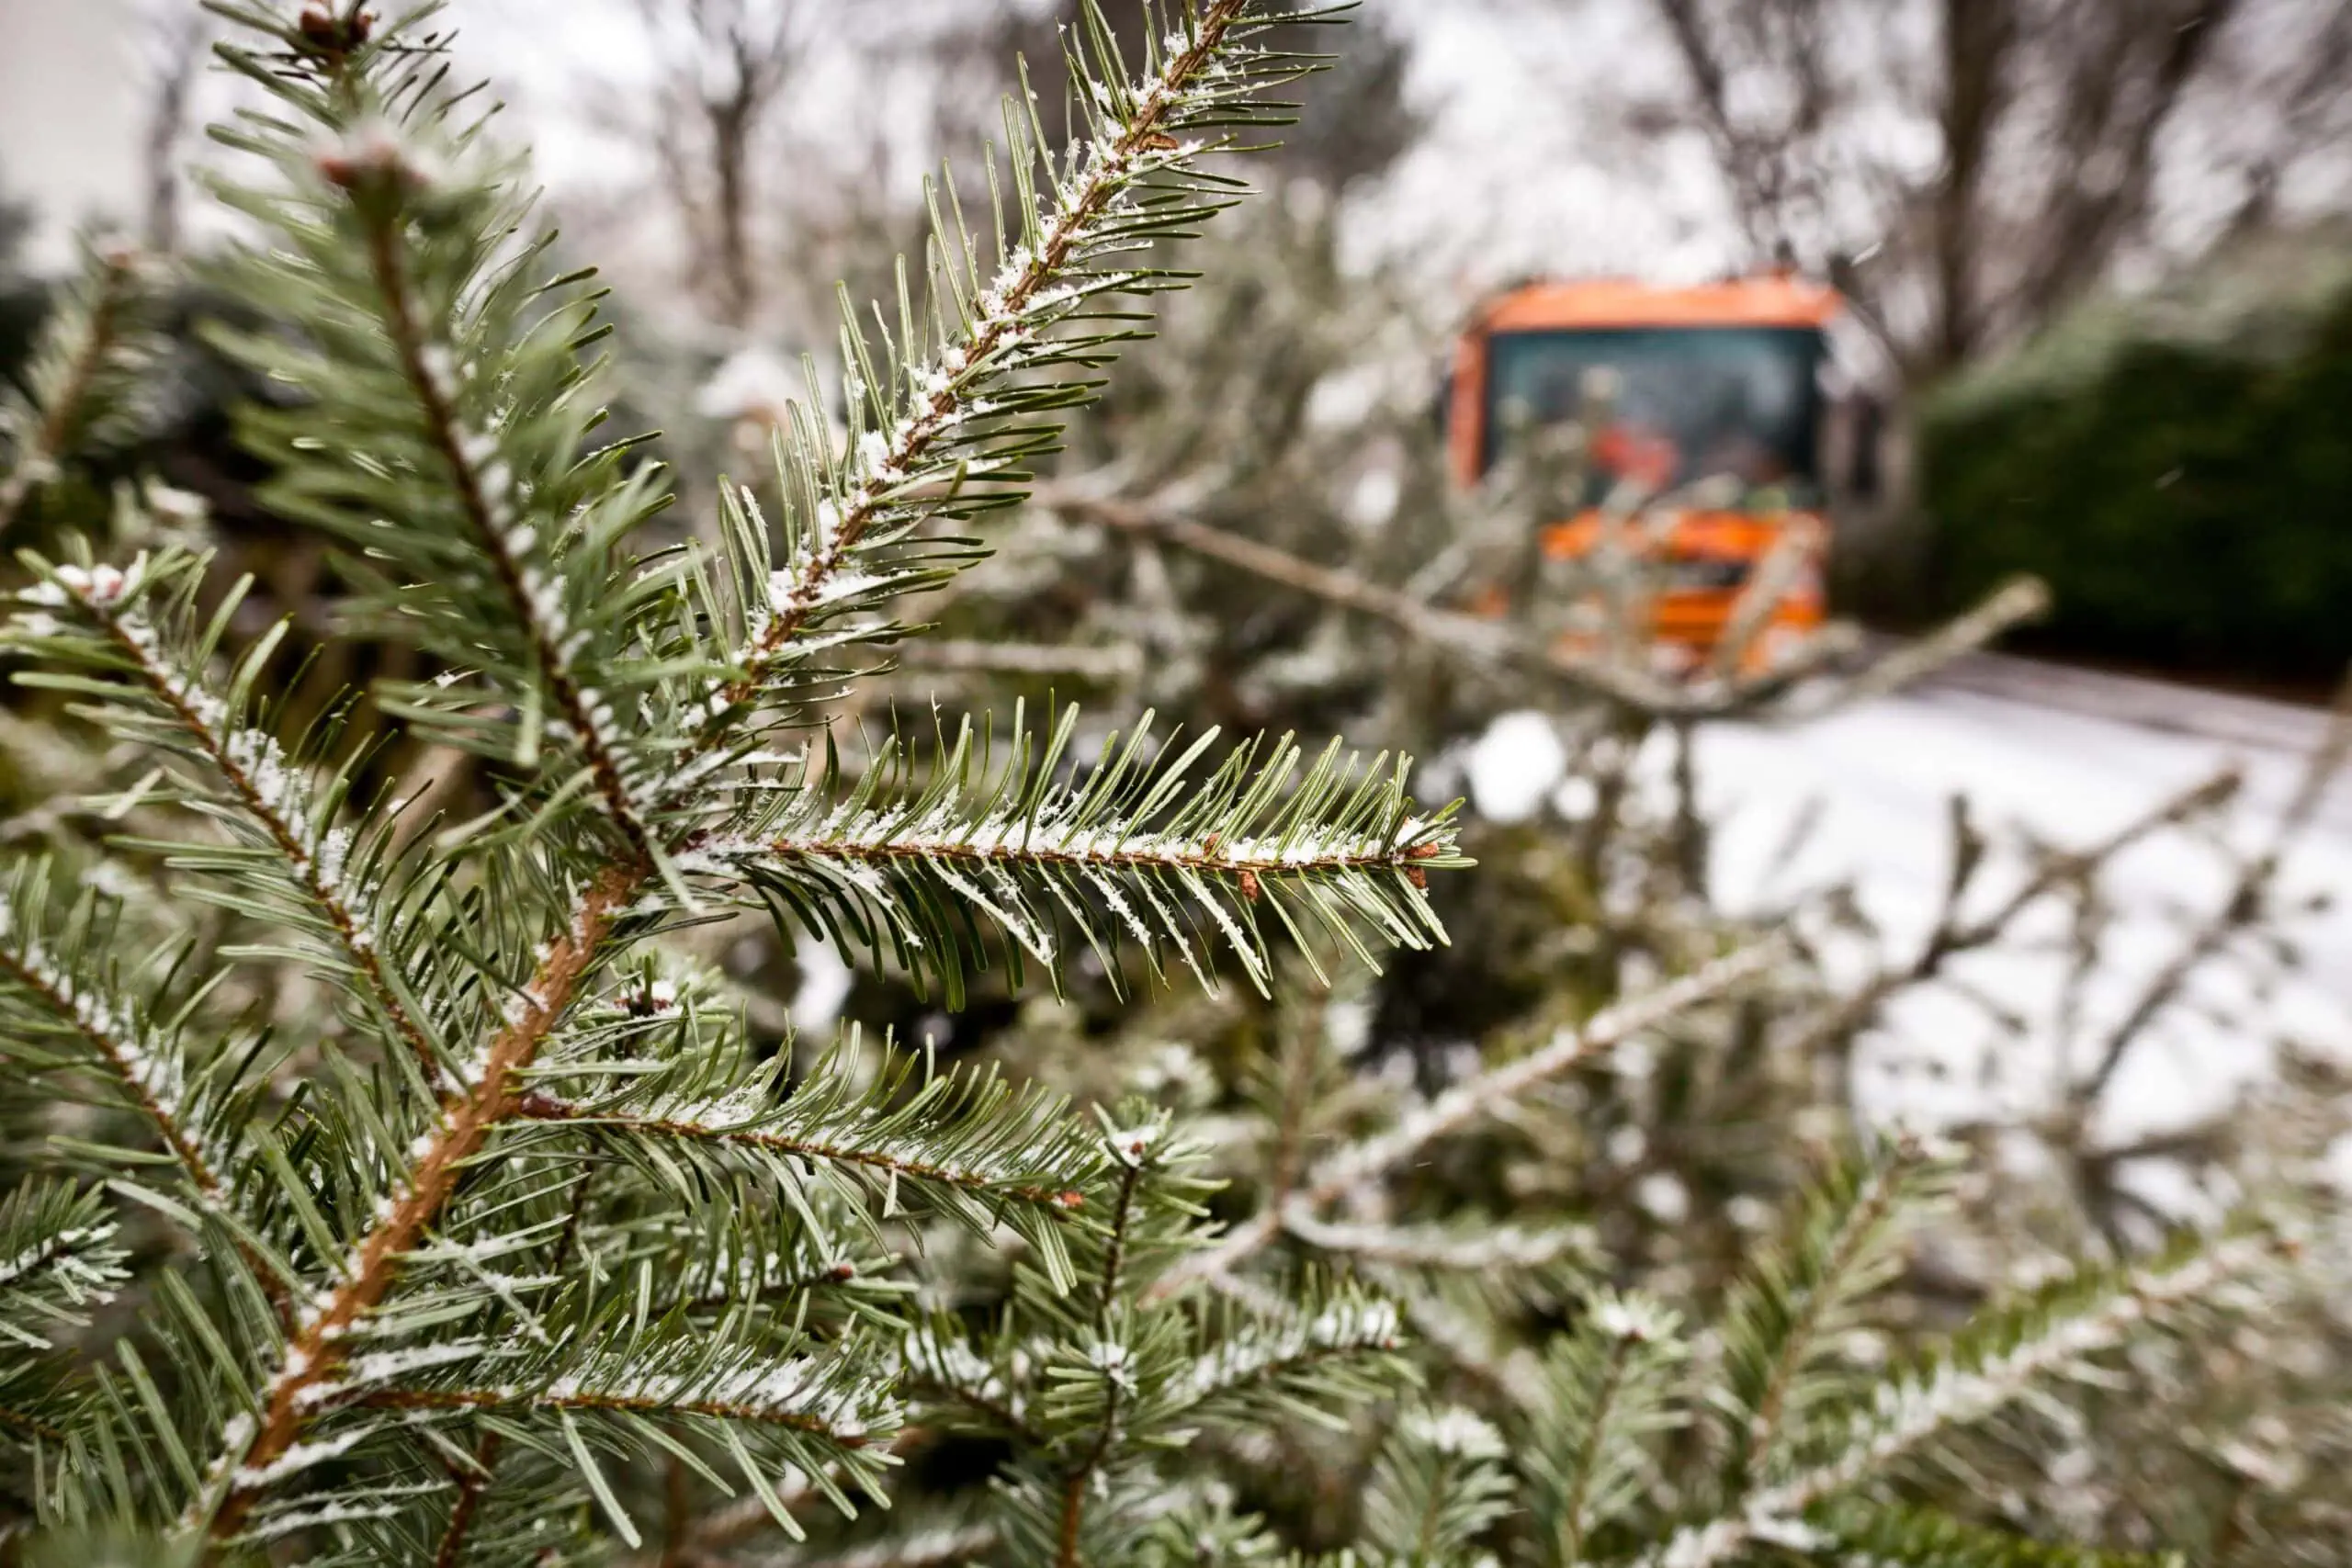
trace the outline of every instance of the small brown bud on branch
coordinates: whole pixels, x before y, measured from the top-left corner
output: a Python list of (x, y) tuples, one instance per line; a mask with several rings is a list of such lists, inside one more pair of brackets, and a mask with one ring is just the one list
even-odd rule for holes
[(356, 8), (342, 16), (327, 6), (314, 5), (304, 7), (297, 24), (297, 31), (311, 51), (335, 61), (365, 44), (370, 38), (375, 22), (374, 13)]

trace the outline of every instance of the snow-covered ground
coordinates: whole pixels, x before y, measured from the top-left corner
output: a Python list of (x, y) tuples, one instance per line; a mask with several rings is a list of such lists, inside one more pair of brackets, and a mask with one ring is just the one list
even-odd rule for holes
[[(1712, 869), (1717, 897), (1731, 910), (1783, 906), (1792, 892), (1849, 882), (1898, 953), (1911, 951), (1933, 922), (1948, 874), (1948, 798), (1966, 794), (1982, 825), (2012, 843), (2021, 831), (2065, 847), (2087, 846), (2225, 766), (2242, 769), (2245, 782), (2227, 829), (2239, 846), (2266, 842), (2326, 726), (2314, 711), (1998, 660), (1979, 660), (1919, 688), (1793, 729), (1724, 724), (1703, 731), (1698, 751), (1702, 796), (1719, 829)], [(2047, 1090), (2062, 1035), (2080, 1066), (2180, 946), (2183, 921), (2221, 903), (2230, 864), (2205, 838), (2172, 830), (2119, 857), (2101, 884), (2118, 920), (2072, 1028), (2064, 1028), (2065, 956), (2039, 947), (2065, 928), (2054, 906), (2009, 942), (1955, 965), (1956, 985), (1912, 994), (1888, 1017), (1883, 1041), (1934, 1053), (1952, 1072), (1941, 1083), (1890, 1075), (1861, 1089), (1883, 1105), (1930, 1111), (1973, 1092), (2019, 1100)], [(2229, 1085), (2265, 1071), (2271, 1042), (2285, 1038), (2352, 1052), (2352, 907), (2336, 906), (2296, 921), (2304, 964), (2273, 988), (2253, 985), (2244, 964), (2210, 965), (2190, 997), (2147, 1033), (2110, 1088), (2102, 1130), (2113, 1138), (2192, 1122), (2215, 1105)], [(1559, 789), (1564, 753), (1532, 715), (1509, 716), (1466, 758), (1474, 803), (1489, 815), (1522, 816), (1544, 797), (1575, 811), (1577, 784)], [(2352, 886), (2352, 784), (2339, 780), (2289, 861), (2288, 886), (2309, 895)], [(2015, 886), (2024, 861), (2012, 853), (1997, 863), (1981, 892), (1989, 904)], [(2021, 1035), (2001, 1026), (1980, 998), (1990, 998), (2026, 1024)], [(1836, 965), (1860, 974), (1871, 957), (1858, 943)], [(1792, 825), (1810, 812), (1813, 829), (1786, 857)], [(1979, 1071), (1995, 1053), (2009, 1067), (1988, 1088)]]

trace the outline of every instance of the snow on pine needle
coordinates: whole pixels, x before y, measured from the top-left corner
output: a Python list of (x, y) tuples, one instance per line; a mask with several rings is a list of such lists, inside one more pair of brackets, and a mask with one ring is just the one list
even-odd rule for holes
[(841, 344), (847, 428), (837, 442), (826, 424), (812, 367), (808, 402), (792, 407), (776, 442), (778, 522), (772, 533), (750, 491), (730, 489), (727, 510), (739, 616), (727, 679), (711, 693), (711, 736), (748, 707), (796, 712), (832, 671), (819, 660), (849, 643), (886, 639), (897, 628), (868, 612), (974, 559), (971, 541), (940, 530), (976, 524), (1022, 499), (1029, 463), (1054, 449), (1061, 418), (1093, 397), (1094, 378), (1141, 329), (1136, 301), (1185, 284), (1153, 254), (1238, 199), (1247, 187), (1204, 162), (1283, 123), (1268, 91), (1298, 77), (1309, 62), (1252, 44), (1272, 21), (1302, 16), (1254, 0), (1216, 0), (1170, 12), (1175, 26), (1148, 39), (1141, 73), (1130, 80), (1106, 31), (1080, 28), (1071, 41), (1073, 77), (1084, 83), (1079, 133), (1066, 151), (1054, 152), (1027, 89), (1006, 105), (1001, 167), (991, 152), (978, 220), (951, 174), (930, 190), (933, 233), (919, 269), (901, 265), (897, 308), (862, 312), (844, 301)]
[[(1069, 716), (992, 770), (972, 725), (955, 747), (847, 768), (806, 733), (893, 625), (891, 604), (975, 556), (964, 531), (1008, 503), (1138, 321), (1136, 301), (1182, 284), (1163, 251), (1243, 192), (1204, 164), (1281, 118), (1269, 92), (1313, 65), (1259, 41), (1292, 12), (1263, 0), (1170, 7), (1132, 71), (1096, 14), (1071, 39), (1085, 123), (1069, 149), (1049, 151), (1031, 98), (1015, 98), (977, 230), (968, 188), (935, 187), (936, 233), (890, 312), (844, 322), (849, 403), (791, 411), (772, 496), (729, 491), (718, 552), (648, 540), (672, 493), (642, 435), (608, 435), (599, 295), (589, 274), (563, 271), (479, 98), (453, 88), (435, 12), (221, 2), (223, 62), (269, 97), (214, 134), (237, 158), (212, 190), (245, 221), (203, 270), (240, 319), (209, 335), (274, 394), (238, 416), (274, 512), (331, 540), (351, 623), (418, 672), (295, 719), (302, 628), (252, 626), (202, 555), (172, 548), (111, 562), (73, 536), (26, 566), (6, 635), (17, 674), (138, 760), (141, 835), (91, 852), (137, 856), (160, 892), (135, 924), (82, 865), (20, 860), (0, 907), (0, 1066), (9, 1118), (55, 1131), (77, 1204), (135, 1205), (177, 1236), (144, 1251), (89, 1348), (0, 1347), (0, 1391), (67, 1389), (30, 1415), (0, 1399), (0, 1465), (41, 1527), (102, 1523), (217, 1562), (268, 1552), (321, 1562), (494, 1562), (640, 1542), (676, 1489), (749, 1500), (787, 1535), (804, 1494), (849, 1512), (888, 1491), (909, 1249), (942, 1227), (1015, 1250), (1049, 1292), (1080, 1291), (1136, 1211), (1198, 1217), (1046, 1091), (851, 1044), (812, 1065), (770, 1049), (693, 974), (650, 953), (666, 931), (732, 904), (796, 914), (959, 989), (989, 931), (1056, 978), (1081, 945), (1113, 969), (1170, 950), (1211, 980), (1219, 944), (1262, 987), (1274, 934), (1356, 951), (1441, 940), (1422, 885), (1455, 858), (1449, 818), (1407, 805), (1403, 764), (1306, 761), (1292, 741), (1245, 743), (1201, 781), (1140, 735), (1080, 768)], [(112, 1290), (106, 1233), (44, 1199), (23, 1252), (51, 1278)], [(414, 820), (379, 765), (393, 746), (447, 760), (468, 816)], [(336, 1000), (316, 1016), (267, 1017), (287, 965), (318, 976)]]
[(207, 874), (190, 882), (190, 892), (293, 932), (308, 956), (342, 976), (354, 1001), (393, 1034), (428, 1083), (442, 1076), (445, 1046), (416, 991), (402, 930), (379, 931), (378, 912), (401, 885), (381, 818), (372, 828), (346, 809), (364, 753), (347, 749), (334, 761), (343, 726), (330, 718), (291, 752), (271, 728), (270, 666), (289, 626), (283, 621), (229, 660), (221, 644), (250, 583), (235, 583), (212, 609), (198, 612), (204, 560), (171, 548), (127, 566), (41, 563), (42, 578), (22, 592), (4, 636), (48, 666), (19, 678), (26, 685), (59, 684), (78, 698), (77, 712), (169, 762), (169, 777), (151, 780), (145, 793), (198, 812), (222, 827), (227, 842), (176, 842), (157, 846), (176, 868)]
[(957, 1006), (967, 967), (986, 965), (975, 915), (997, 928), (1016, 961), (1023, 953), (1051, 974), (1075, 934), (1116, 978), (1125, 951), (1141, 952), (1157, 980), (1168, 953), (1209, 984), (1216, 949), (1229, 951), (1261, 992), (1272, 979), (1264, 914), (1313, 960), (1317, 945), (1338, 945), (1376, 967), (1376, 946), (1422, 947), (1443, 939), (1425, 896), (1428, 873), (1467, 864), (1452, 848), (1452, 809), (1423, 818), (1406, 795), (1406, 760), (1343, 758), (1336, 741), (1309, 763), (1290, 738), (1233, 748), (1204, 780), (1187, 776), (1216, 743), (1214, 730), (1185, 744), (1155, 745), (1148, 714), (1129, 736), (1109, 735), (1091, 768), (1072, 766), (1078, 712), (1071, 708), (1041, 735), (1014, 716), (1014, 737), (1002, 754), (968, 721), (926, 760), (895, 739), (838, 795), (826, 786), (843, 771), (834, 760), (820, 774), (802, 761), (793, 787), (745, 830), (696, 842), (679, 861), (687, 872), (733, 873), (846, 945), (885, 952), (913, 973), (940, 976)]

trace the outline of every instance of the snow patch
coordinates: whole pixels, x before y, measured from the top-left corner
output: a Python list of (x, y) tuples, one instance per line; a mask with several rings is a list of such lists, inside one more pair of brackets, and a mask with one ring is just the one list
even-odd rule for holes
[(1507, 824), (1523, 823), (1533, 818), (1566, 775), (1569, 756), (1550, 716), (1531, 709), (1502, 714), (1467, 751), (1464, 761), (1471, 798), (1479, 814), (1491, 821)]
[(789, 1005), (792, 1023), (796, 1032), (810, 1035), (827, 1033), (836, 1025), (854, 984), (854, 971), (832, 944), (807, 938), (796, 949), (801, 980)]

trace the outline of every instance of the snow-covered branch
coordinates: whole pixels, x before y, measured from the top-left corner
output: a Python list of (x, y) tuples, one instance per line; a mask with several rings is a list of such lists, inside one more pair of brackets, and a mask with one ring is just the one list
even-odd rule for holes
[(1877, 1386), (1832, 1459), (1745, 1496), (1736, 1514), (1682, 1530), (1643, 1562), (1646, 1568), (1708, 1568), (1738, 1558), (1751, 1542), (1801, 1529), (1806, 1510), (1868, 1480), (1943, 1431), (1984, 1419), (2033, 1392), (2050, 1378), (2116, 1348), (2171, 1311), (2210, 1301), (2226, 1287), (2278, 1267), (2292, 1247), (2276, 1233), (2255, 1231), (2193, 1243), (2183, 1256), (2122, 1269), (2085, 1303), (2052, 1313), (2032, 1311), (2012, 1326), (1996, 1325), (1946, 1356)]
[[(331, 801), (311, 768), (292, 757), (270, 731), (238, 721), (232, 708), (151, 619), (141, 601), (183, 586), (192, 561), (140, 556), (130, 568), (60, 566), (19, 597), (28, 608), (17, 612), (12, 629), (53, 654), (96, 653), (127, 666), (133, 682), (177, 730), (157, 743), (201, 761), (228, 791), (234, 807), (279, 860), (286, 878), (322, 922), (324, 943), (358, 980), (361, 990), (431, 1085), (443, 1077), (435, 1043), (388, 964), (373, 919), (380, 886), (354, 865), (356, 834), (332, 818)], [(92, 648), (74, 649), (54, 613), (69, 608), (99, 633)]]

